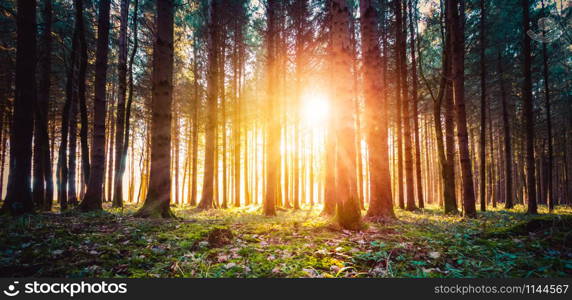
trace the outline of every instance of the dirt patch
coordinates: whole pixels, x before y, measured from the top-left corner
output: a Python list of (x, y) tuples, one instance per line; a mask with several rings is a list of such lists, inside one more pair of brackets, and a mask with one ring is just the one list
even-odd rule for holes
[(210, 248), (218, 248), (222, 247), (231, 243), (234, 237), (233, 233), (228, 229), (222, 228), (218, 228), (213, 230), (208, 234), (207, 239)]

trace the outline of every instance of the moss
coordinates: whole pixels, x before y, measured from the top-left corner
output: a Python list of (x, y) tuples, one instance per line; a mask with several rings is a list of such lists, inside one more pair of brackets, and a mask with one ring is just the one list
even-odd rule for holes
[[(570, 251), (569, 227), (565, 226), (572, 215), (572, 210), (563, 208), (555, 210), (561, 217), (554, 215), (528, 216), (521, 213), (522, 207), (510, 211), (494, 210), (481, 214), (479, 219), (466, 221), (457, 216), (446, 216), (438, 209), (430, 207), (422, 211), (411, 212), (396, 210), (398, 221), (382, 224), (367, 223), (362, 231), (344, 231), (332, 224), (332, 218), (320, 216), (320, 210), (279, 211), (276, 218), (265, 218), (254, 208), (215, 209), (201, 212), (177, 208), (173, 209), (183, 219), (167, 220), (140, 219), (131, 217), (134, 208), (127, 207), (123, 213), (71, 213), (62, 215), (44, 214), (33, 216), (19, 224), (10, 218), (0, 217), (0, 264), (0, 275), (8, 276), (89, 277), (350, 277), (559, 277), (572, 275), (572, 261), (566, 256)], [(203, 245), (213, 234), (231, 231), (233, 236), (215, 248)], [(536, 224), (532, 236), (526, 224)], [(556, 218), (558, 225), (546, 227), (548, 221), (554, 223)]]

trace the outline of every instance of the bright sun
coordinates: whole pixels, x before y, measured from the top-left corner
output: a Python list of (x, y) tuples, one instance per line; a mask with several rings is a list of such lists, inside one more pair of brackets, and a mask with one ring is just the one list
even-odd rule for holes
[(309, 127), (325, 127), (329, 114), (329, 110), (330, 110), (328, 98), (325, 94), (316, 92), (310, 92), (302, 95), (302, 110), (301, 112), (303, 120)]

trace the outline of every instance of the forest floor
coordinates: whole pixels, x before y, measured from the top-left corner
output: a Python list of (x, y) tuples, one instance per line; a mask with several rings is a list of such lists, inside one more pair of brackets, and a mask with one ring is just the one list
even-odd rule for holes
[[(0, 276), (65, 277), (568, 277), (572, 276), (572, 208), (559, 208), (552, 214), (529, 216), (523, 213), (523, 206), (509, 211), (499, 210), (480, 213), (477, 220), (466, 220), (456, 216), (446, 216), (437, 208), (409, 212), (397, 210), (398, 221), (384, 224), (366, 223), (363, 231), (353, 232), (338, 229), (332, 220), (319, 215), (320, 210), (280, 211), (277, 217), (269, 218), (260, 215), (260, 211), (250, 208), (203, 211), (184, 209), (174, 209), (180, 220), (160, 220), (138, 219), (131, 217), (134, 207), (119, 211), (81, 214), (76, 212), (41, 214), (15, 219), (0, 216)], [(540, 211), (546, 213), (544, 206)]]

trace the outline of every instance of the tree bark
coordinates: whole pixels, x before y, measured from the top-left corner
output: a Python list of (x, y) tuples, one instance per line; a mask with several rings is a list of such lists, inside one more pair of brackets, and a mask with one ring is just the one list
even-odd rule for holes
[(532, 74), (531, 67), (532, 63), (530, 38), (527, 32), (530, 27), (530, 15), (529, 17), (530, 4), (528, 0), (522, 0), (523, 18), (523, 57), (524, 55), (523, 72), (524, 76), (522, 85), (525, 137), (526, 141), (525, 148), (526, 174), (526, 188), (528, 199), (528, 207), (527, 212), (530, 214), (537, 214), (536, 183), (536, 172), (534, 151), (535, 131), (532, 92)]
[(377, 221), (395, 218), (391, 189), (391, 181), (389, 169), (388, 136), (388, 126), (387, 99), (383, 95), (385, 75), (381, 64), (380, 49), (378, 42), (379, 34), (377, 30), (377, 13), (370, 0), (360, 0), (360, 14), (364, 73), (364, 89), (366, 108), (364, 116), (368, 131), (367, 136), (369, 153), (370, 183), (370, 191), (371, 199), (366, 218)]
[(11, 146), (10, 160), (12, 164), (7, 195), (2, 207), (2, 211), (6, 211), (14, 215), (20, 215), (34, 212), (34, 204), (30, 187), (30, 182), (32, 167), (32, 143), (34, 110), (29, 108), (36, 106), (36, 82), (35, 78), (36, 56), (36, 0), (18, 0), (17, 5), (18, 14), (16, 18), (17, 28), (16, 78), (16, 91), (13, 118), (11, 129), (12, 133)]
[[(547, 157), (547, 190), (545, 195), (547, 200), (549, 211), (553, 210), (555, 205), (553, 187), (553, 146), (552, 127), (551, 104), (550, 96), (549, 75), (548, 61), (547, 44), (542, 42), (543, 66), (543, 79), (544, 83), (545, 105), (546, 110), (547, 130), (547, 152), (548, 150)], [(542, 9), (545, 9), (544, 5), (544, 1), (542, 1)]]
[(455, 119), (457, 127), (457, 137), (458, 147), (461, 165), (461, 172), (462, 188), (464, 215), (470, 218), (476, 217), (475, 198), (474, 192), (473, 177), (470, 158), (464, 95), (464, 17), (464, 9), (463, 0), (447, 0), (449, 9), (451, 13), (451, 24), (453, 52), (453, 76), (455, 113)]
[(415, 190), (419, 208), (424, 208), (421, 162), (421, 143), (419, 135), (418, 89), (417, 59), (416, 54), (416, 29), (417, 19), (416, 15), (417, 5), (412, 3), (415, 0), (409, 0), (409, 10), (410, 20), (409, 24), (411, 39), (410, 37), (412, 85), (412, 94), (411, 98), (412, 102), (413, 118), (413, 131), (415, 151), (415, 183), (416, 181)]
[(485, 54), (486, 46), (486, 35), (485, 37), (486, 29), (485, 0), (480, 0), (480, 22), (479, 26), (480, 30), (479, 37), (480, 48), (479, 46), (480, 60), (480, 128), (479, 151), (480, 158), (479, 159), (479, 183), (480, 211), (486, 211), (486, 194), (485, 190), (486, 184), (486, 151), (485, 153), (486, 145), (486, 108), (487, 104), (486, 97), (486, 58)]
[[(51, 158), (48, 128), (48, 114), (50, 107), (50, 93), (51, 83), (50, 78), (51, 74), (52, 36), (52, 0), (45, 0), (42, 12), (44, 26), (41, 39), (42, 45), (39, 60), (39, 72), (38, 87), (39, 91), (35, 113), (34, 150), (34, 179), (33, 192), (34, 202), (43, 210), (47, 211), (51, 210), (53, 198), (53, 182)], [(5, 106), (2, 106), (1, 110), (5, 110)]]
[(170, 151), (171, 143), (171, 133), (173, 78), (173, 50), (174, 5), (173, 0), (156, 0), (157, 16), (156, 20), (157, 36), (154, 44), (153, 57), (152, 90), (152, 111), (151, 146), (151, 166), (149, 188), (144, 205), (134, 216), (140, 217), (163, 218), (172, 218), (173, 214), (170, 209), (171, 179), (170, 173), (171, 155)]
[(99, 2), (98, 33), (96, 51), (95, 74), (94, 124), (92, 143), (91, 161), (93, 166), (90, 171), (89, 181), (86, 193), (79, 207), (83, 211), (102, 210), (103, 192), (103, 186), (105, 163), (105, 130), (106, 108), (106, 92), (109, 32), (110, 22), (109, 18), (110, 12), (110, 0), (102, 0)]
[(126, 158), (123, 156), (125, 133), (126, 91), (127, 93), (127, 56), (128, 52), (127, 37), (127, 33), (129, 6), (129, 0), (121, 0), (120, 11), (120, 26), (118, 44), (118, 66), (117, 64), (118, 88), (117, 115), (115, 129), (115, 164), (114, 168), (115, 172), (115, 178), (112, 207), (123, 207), (123, 176), (125, 169), (125, 162)]
[(216, 167), (215, 146), (217, 119), (218, 83), (218, 35), (218, 30), (217, 21), (219, 0), (208, 0), (208, 46), (207, 93), (207, 120), (206, 127), (204, 169), (202, 194), (200, 202), (198, 206), (201, 209), (209, 209), (214, 207), (214, 170)]
[(278, 181), (278, 171), (280, 168), (280, 126), (278, 118), (278, 100), (276, 95), (278, 78), (277, 73), (277, 68), (278, 58), (276, 57), (277, 31), (278, 24), (276, 24), (277, 9), (279, 4), (277, 0), (268, 0), (267, 15), (267, 31), (266, 36), (267, 58), (268, 80), (268, 97), (266, 113), (266, 121), (267, 126), (266, 131), (266, 188), (263, 207), (264, 215), (268, 216), (272, 216), (276, 215), (276, 203), (279, 198), (280, 187)]
[(334, 86), (334, 99), (333, 116), (335, 120), (335, 137), (337, 146), (336, 153), (336, 173), (337, 219), (339, 225), (344, 229), (357, 230), (361, 229), (361, 215), (357, 198), (355, 164), (355, 135), (353, 109), (351, 69), (351, 56), (350, 15), (346, 0), (332, 0), (330, 5), (332, 21), (331, 45)]

